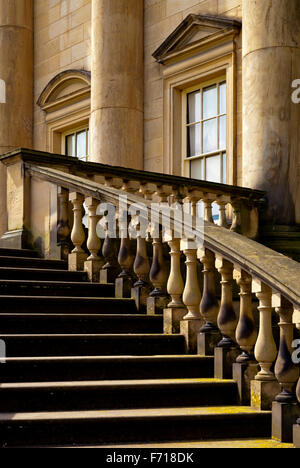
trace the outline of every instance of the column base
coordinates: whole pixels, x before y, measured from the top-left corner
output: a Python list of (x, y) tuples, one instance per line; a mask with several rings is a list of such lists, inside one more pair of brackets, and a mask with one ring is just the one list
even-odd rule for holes
[(216, 347), (214, 354), (215, 358), (214, 365), (214, 376), (216, 379), (220, 379), (224, 380), (233, 378), (233, 364), (236, 363), (236, 359), (240, 354), (240, 349), (236, 347), (226, 348)]
[(179, 334), (180, 332), (180, 324), (184, 317), (187, 313), (187, 309), (182, 307), (183, 308), (165, 308), (163, 312), (164, 320), (163, 318), (164, 328), (164, 334)]
[(84, 271), (86, 271), (88, 275), (89, 281), (94, 282), (99, 282), (100, 275), (100, 271), (103, 265), (103, 261), (101, 260), (87, 260), (84, 264)]
[(84, 265), (88, 257), (88, 255), (84, 252), (75, 252), (68, 255), (68, 267), (69, 271), (84, 271)]
[(293, 426), (296, 422), (300, 415), (300, 408), (297, 403), (291, 404), (286, 404), (277, 402), (273, 402), (272, 407), (272, 438), (278, 440), (283, 443), (293, 443)]
[(131, 298), (131, 291), (133, 287), (133, 281), (132, 279), (127, 277), (128, 278), (123, 277), (125, 278), (117, 278), (115, 281), (115, 297), (118, 298)]
[(217, 330), (213, 330), (205, 333), (201, 332), (200, 332), (198, 336), (198, 354), (201, 356), (214, 356), (214, 352), (217, 345), (220, 341), (222, 337), (221, 333)]
[(180, 334), (184, 335), (185, 336), (187, 352), (189, 354), (197, 354), (197, 350), (198, 336), (203, 325), (203, 320), (201, 319), (197, 319), (193, 320), (184, 320), (180, 322)]
[(155, 296), (153, 297), (148, 297), (147, 302), (147, 315), (150, 315), (163, 314), (164, 309), (165, 309), (170, 301), (169, 297), (163, 296)]
[(300, 448), (300, 424), (299, 426), (298, 424), (293, 426), (293, 441), (295, 448)]
[(248, 362), (250, 363), (233, 363), (233, 380), (238, 384), (239, 403), (243, 406), (250, 406), (251, 398), (251, 382), (257, 374), (259, 370), (258, 363)]
[(281, 387), (277, 380), (271, 381), (263, 381), (253, 380), (251, 383), (251, 407), (257, 410), (264, 411), (269, 411), (272, 409), (272, 405), (274, 401), (276, 396), (280, 393)]

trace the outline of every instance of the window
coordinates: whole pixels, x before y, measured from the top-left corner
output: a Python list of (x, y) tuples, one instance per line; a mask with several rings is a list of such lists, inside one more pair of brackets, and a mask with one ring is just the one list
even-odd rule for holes
[(193, 88), (183, 92), (184, 106), (184, 114), (185, 118), (183, 131), (185, 175), (195, 179), (205, 180), (218, 183), (227, 183), (226, 173), (227, 167), (226, 155), (227, 111), (226, 99), (227, 90), (226, 81), (223, 77), (219, 79)]
[(88, 160), (89, 148), (89, 128), (84, 128), (64, 135), (65, 153), (67, 156), (71, 156), (76, 157), (81, 160), (86, 161)]

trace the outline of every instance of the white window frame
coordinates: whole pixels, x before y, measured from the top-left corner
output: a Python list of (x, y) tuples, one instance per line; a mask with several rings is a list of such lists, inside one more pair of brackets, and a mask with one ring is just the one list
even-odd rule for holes
[[(67, 137), (75, 134), (75, 146), (76, 144), (76, 135), (81, 132), (85, 130), (87, 132), (88, 130), (87, 149), (87, 153), (85, 161), (89, 161), (88, 160), (90, 145), (90, 133), (89, 124), (85, 124), (85, 125), (70, 129), (67, 131), (62, 133), (61, 144), (61, 150), (62, 154), (66, 155), (67, 153)], [(78, 159), (83, 160), (85, 159), (78, 158)]]
[[(214, 156), (220, 156), (220, 183), (223, 183), (223, 176), (224, 172), (223, 161), (223, 154), (226, 153), (226, 162), (227, 160), (228, 147), (227, 130), (228, 113), (227, 96), (227, 86), (226, 75), (200, 82), (193, 86), (185, 89), (182, 92), (182, 172), (185, 177), (191, 177), (191, 161), (200, 160), (204, 160), (204, 175), (203, 180), (206, 180), (206, 158)], [(188, 147), (188, 142), (187, 133), (188, 128), (198, 123), (201, 124), (201, 148), (203, 151), (203, 141), (202, 126), (203, 122), (211, 119), (203, 119), (203, 89), (215, 85), (219, 87), (221, 83), (226, 83), (226, 114), (218, 114), (213, 118), (217, 118), (217, 133), (219, 139), (219, 117), (225, 115), (226, 117), (226, 147), (217, 149), (218, 150), (207, 153), (202, 152), (198, 155), (188, 157), (187, 153)], [(187, 123), (188, 99), (188, 95), (197, 91), (201, 91), (201, 110), (202, 116), (199, 122)], [(228, 164), (226, 164), (225, 183), (227, 183), (227, 170)], [(219, 91), (217, 94), (218, 110), (219, 108)]]

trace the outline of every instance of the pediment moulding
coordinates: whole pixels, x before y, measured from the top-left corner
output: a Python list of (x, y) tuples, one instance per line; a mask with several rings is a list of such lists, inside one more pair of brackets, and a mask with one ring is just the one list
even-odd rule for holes
[(208, 15), (201, 15), (189, 14), (184, 20), (168, 37), (153, 54), (157, 62), (164, 64), (181, 59), (185, 55), (192, 55), (221, 42), (229, 37), (232, 39), (239, 34), (242, 26), (242, 22), (228, 18)]
[(43, 109), (47, 113), (55, 111), (59, 109), (86, 99), (90, 98), (91, 86), (91, 73), (84, 70), (68, 70), (58, 74), (50, 81), (42, 92), (36, 104)]

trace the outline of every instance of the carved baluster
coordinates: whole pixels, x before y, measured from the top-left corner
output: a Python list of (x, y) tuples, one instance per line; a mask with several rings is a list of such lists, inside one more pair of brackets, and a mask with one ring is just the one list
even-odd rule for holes
[(120, 240), (120, 247), (118, 257), (118, 262), (121, 268), (121, 272), (118, 276), (115, 283), (116, 287), (116, 297), (131, 297), (131, 291), (134, 282), (133, 277), (133, 265), (135, 256), (135, 252), (133, 252), (132, 243), (130, 239), (128, 230), (129, 222), (128, 216), (127, 207), (119, 206), (118, 215), (119, 234)]
[(206, 193), (203, 196), (202, 200), (204, 204), (204, 221), (211, 222), (209, 223), (214, 223), (212, 209), (212, 204), (216, 199), (217, 198), (215, 195)]
[(204, 267), (203, 273), (204, 275), (204, 284), (202, 298), (200, 305), (200, 311), (206, 322), (204, 326), (201, 330), (202, 333), (209, 333), (218, 330), (217, 325), (217, 321), (219, 310), (219, 303), (216, 297), (215, 276), (215, 254), (208, 249), (204, 248), (198, 250), (198, 257), (200, 260)]
[(277, 350), (273, 335), (272, 324), (272, 289), (259, 280), (253, 280), (252, 288), (259, 300), (259, 304), (258, 308), (260, 315), (259, 333), (255, 348), (255, 357), (259, 364), (260, 368), (260, 372), (256, 375), (255, 380), (262, 381), (275, 381), (275, 376), (271, 368), (277, 356)]
[(184, 284), (181, 272), (181, 258), (180, 243), (180, 239), (172, 238), (168, 243), (170, 248), (171, 266), (170, 273), (167, 285), (167, 289), (168, 293), (171, 297), (172, 301), (168, 304), (168, 308), (183, 308), (182, 296), (184, 289)]
[(236, 198), (232, 197), (231, 201), (232, 211), (232, 215), (233, 219), (232, 220), (232, 224), (230, 230), (237, 233), (241, 233), (242, 231), (242, 226), (241, 228), (242, 221), (242, 217), (241, 212), (242, 208), (242, 204), (241, 200)]
[(236, 340), (243, 352), (237, 359), (237, 363), (242, 363), (249, 362), (254, 360), (253, 350), (256, 343), (257, 335), (252, 309), (252, 277), (243, 270), (235, 270), (234, 275), (237, 282), (240, 287), (240, 316), (236, 332)]
[(118, 254), (117, 239), (111, 238), (108, 231), (107, 224), (104, 228), (106, 232), (105, 238), (103, 243), (102, 252), (103, 258), (104, 256), (105, 263), (100, 272), (100, 283), (106, 284), (109, 283), (114, 283), (117, 277), (120, 272), (120, 268), (117, 260)]
[[(298, 402), (300, 403), (300, 380), (299, 378), (296, 390), (296, 394)], [(300, 323), (297, 323), (296, 326), (299, 331), (300, 331)], [(298, 435), (298, 439), (299, 441), (299, 434), (300, 430), (298, 427), (295, 432), (297, 431)], [(299, 427), (300, 425), (300, 418), (298, 418), (297, 423)], [(298, 316), (300, 316), (300, 312), (298, 308)], [(299, 449), (299, 442), (298, 442), (297, 446)], [(298, 369), (299, 371), (299, 368)]]
[(58, 214), (57, 236), (58, 246), (60, 247), (61, 255), (61, 259), (66, 260), (68, 259), (68, 256), (71, 250), (71, 242), (70, 235), (71, 231), (69, 221), (68, 200), (69, 202), (69, 191), (61, 187), (58, 187), (58, 210), (59, 216)]
[(150, 264), (147, 251), (147, 246), (145, 238), (144, 233), (138, 232), (137, 237), (137, 250), (135, 259), (134, 264), (134, 271), (138, 279), (134, 286), (141, 288), (148, 287), (148, 283), (150, 268)]
[(280, 342), (279, 351), (275, 367), (275, 375), (281, 387), (281, 393), (276, 397), (276, 401), (282, 403), (294, 403), (297, 401), (295, 392), (297, 383), (299, 376), (299, 369), (293, 361), (292, 357), (294, 350), (292, 346), (294, 338), (293, 309), (293, 305), (286, 300), (282, 295), (273, 295), (273, 305), (280, 318), (279, 326), (280, 328)]
[(134, 260), (134, 256), (132, 250), (131, 241), (129, 237), (128, 230), (128, 223), (127, 212), (123, 211), (119, 220), (119, 230), (121, 242), (120, 243), (120, 248), (118, 257), (118, 261), (122, 271), (119, 275), (119, 278), (123, 278), (132, 279), (132, 272), (131, 272)]
[(216, 267), (217, 267), (222, 279), (221, 284), (222, 291), (221, 296), (221, 304), (218, 319), (218, 326), (223, 336), (222, 341), (218, 345), (218, 347), (225, 348), (231, 348), (236, 346), (235, 335), (238, 320), (233, 304), (233, 264), (219, 256), (216, 260)]
[(70, 201), (73, 205), (74, 219), (73, 223), (73, 227), (71, 235), (71, 239), (75, 247), (74, 248), (71, 254), (69, 254), (69, 270), (74, 271), (84, 270), (84, 263), (86, 260), (88, 255), (84, 251), (82, 247), (85, 240), (85, 234), (84, 229), (82, 224), (84, 196), (80, 194), (75, 192), (76, 193), (70, 193), (69, 198)]
[(88, 210), (88, 234), (87, 247), (90, 253), (90, 255), (84, 265), (84, 269), (88, 274), (90, 281), (97, 282), (99, 281), (100, 270), (103, 265), (103, 259), (98, 256), (99, 252), (101, 248), (101, 241), (97, 234), (97, 225), (101, 217), (97, 213), (97, 209), (99, 204), (99, 200), (93, 199), (92, 197), (88, 197), (85, 201), (86, 206)]
[(204, 266), (203, 273), (204, 281), (202, 299), (200, 305), (200, 312), (205, 321), (204, 325), (201, 329), (198, 338), (198, 354), (205, 356), (209, 356), (214, 355), (215, 348), (222, 337), (217, 326), (217, 319), (219, 311), (219, 302), (216, 296), (216, 282), (215, 253), (204, 247), (198, 250), (198, 257), (203, 265)]
[(166, 292), (166, 286), (168, 275), (168, 271), (165, 259), (164, 258), (163, 250), (162, 235), (161, 228), (159, 228), (159, 238), (153, 238), (153, 258), (151, 267), (150, 272), (150, 280), (154, 288), (149, 297), (147, 301), (147, 313), (149, 314), (162, 313), (163, 309), (168, 305), (169, 299)]
[(198, 264), (197, 257), (197, 249), (195, 244), (191, 241), (182, 241), (182, 246), (184, 254), (186, 257), (186, 281), (184, 290), (183, 295), (183, 301), (188, 311), (183, 320), (197, 320), (202, 319), (199, 308), (201, 299), (201, 295), (198, 278), (198, 273), (197, 268)]
[(226, 207), (227, 205), (230, 201), (230, 197), (223, 195), (225, 196), (218, 196), (216, 202), (218, 204), (219, 208), (219, 218), (218, 225), (221, 227), (228, 228), (227, 218), (226, 213)]

